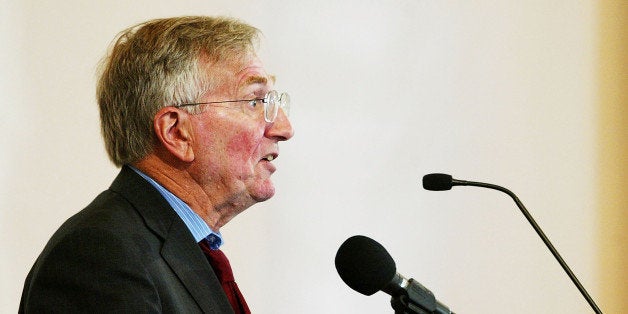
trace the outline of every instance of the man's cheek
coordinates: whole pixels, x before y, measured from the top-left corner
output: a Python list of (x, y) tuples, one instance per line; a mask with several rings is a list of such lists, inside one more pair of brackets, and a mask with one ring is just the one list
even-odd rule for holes
[(230, 139), (227, 145), (227, 151), (230, 158), (240, 159), (238, 160), (244, 161), (253, 156), (257, 147), (254, 134), (253, 132), (240, 132)]

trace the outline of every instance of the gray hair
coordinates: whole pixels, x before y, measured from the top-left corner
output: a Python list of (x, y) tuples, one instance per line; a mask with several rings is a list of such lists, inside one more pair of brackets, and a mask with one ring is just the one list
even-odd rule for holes
[(181, 17), (151, 20), (126, 29), (119, 34), (108, 54), (103, 60), (100, 67), (100, 75), (97, 87), (97, 99), (100, 111), (101, 129), (108, 155), (112, 162), (119, 167), (125, 164), (132, 164), (140, 160), (152, 152), (157, 140), (153, 127), (153, 120), (156, 113), (165, 106), (194, 102), (203, 94), (216, 87), (221, 77), (220, 73), (212, 73), (210, 65), (224, 61), (234, 61), (254, 53), (260, 30), (232, 18), (199, 16), (197, 17)]

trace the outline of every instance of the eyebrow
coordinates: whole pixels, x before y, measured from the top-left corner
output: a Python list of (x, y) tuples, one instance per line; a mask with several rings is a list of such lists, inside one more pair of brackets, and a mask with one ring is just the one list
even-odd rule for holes
[(245, 79), (245, 80), (242, 85), (242, 86), (246, 86), (254, 84), (267, 84), (269, 80), (274, 84), (277, 78), (273, 75), (269, 75), (268, 78), (263, 76), (259, 76), (255, 75), (256, 76), (251, 76)]

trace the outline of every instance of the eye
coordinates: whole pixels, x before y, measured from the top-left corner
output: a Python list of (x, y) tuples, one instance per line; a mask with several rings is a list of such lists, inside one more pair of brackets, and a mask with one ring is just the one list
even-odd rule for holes
[(258, 111), (258, 105), (259, 107), (258, 100), (254, 99), (247, 102), (244, 108), (245, 108), (246, 111), (253, 113)]

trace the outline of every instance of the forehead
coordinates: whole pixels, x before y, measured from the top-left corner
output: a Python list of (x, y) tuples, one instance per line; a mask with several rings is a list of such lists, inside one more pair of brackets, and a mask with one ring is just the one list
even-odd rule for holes
[(244, 62), (239, 63), (236, 67), (235, 77), (237, 84), (237, 88), (244, 88), (251, 85), (261, 85), (272, 86), (275, 81), (275, 76), (267, 74), (265, 67), (256, 55), (255, 57), (245, 59)]
[(218, 70), (221, 84), (213, 91), (219, 93), (227, 93), (234, 97), (238, 94), (251, 92), (252, 88), (270, 90), (274, 84), (275, 80), (275, 76), (269, 75), (260, 59), (254, 55), (245, 57), (234, 60), (225, 61), (216, 63), (214, 68)]

